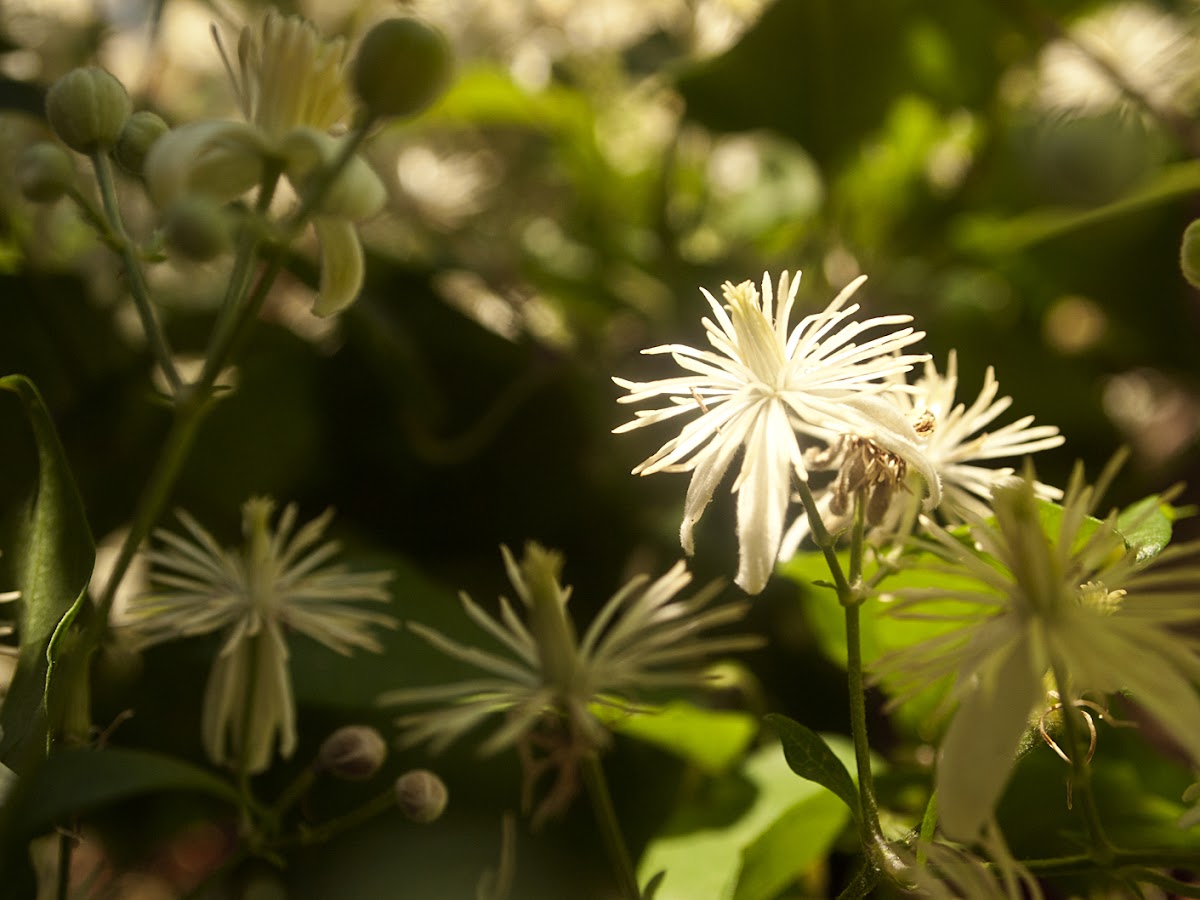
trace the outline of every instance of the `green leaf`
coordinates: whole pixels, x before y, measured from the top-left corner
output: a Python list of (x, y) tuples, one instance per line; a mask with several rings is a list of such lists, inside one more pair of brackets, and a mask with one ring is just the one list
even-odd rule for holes
[(233, 785), (210, 772), (173, 757), (147, 751), (119, 748), (107, 748), (99, 750), (70, 749), (55, 753), (19, 781), (12, 791), (12, 801), (5, 810), (5, 832), (15, 835), (18, 831), (26, 837), (34, 836), (76, 816), (128, 798), (159, 792), (189, 792), (202, 794), (235, 806), (240, 799)]
[(859, 800), (854, 781), (846, 767), (820, 735), (803, 725), (787, 717), (776, 714), (768, 714), (764, 719), (779, 735), (788, 764), (795, 774), (824, 786), (843, 801), (853, 814), (857, 817)]
[[(956, 627), (955, 623), (932, 618), (910, 619), (890, 616), (888, 602), (874, 596), (860, 607), (861, 654), (867, 667), (886, 653), (915, 644)], [(806, 592), (800, 599), (804, 616), (819, 646), (826, 657), (844, 668), (846, 664), (844, 608), (823, 593)], [(935, 738), (937, 727), (934, 715), (951, 684), (951, 679), (941, 679), (894, 709), (893, 715), (897, 724), (925, 740)], [(891, 590), (914, 587), (935, 587), (952, 590), (956, 586), (977, 588), (975, 582), (967, 577), (932, 571), (928, 568), (942, 563), (934, 554), (922, 554), (911, 559), (912, 566), (889, 576), (883, 583), (881, 593), (885, 598)], [(812, 573), (825, 567), (820, 552), (800, 554), (780, 569), (780, 573), (802, 585), (811, 582)], [(935, 615), (950, 615), (963, 610), (963, 603), (953, 600), (938, 600), (923, 604), (924, 611)], [(885, 679), (878, 684), (885, 691), (891, 691), (892, 682)]]
[[(639, 864), (639, 881), (664, 869), (667, 873), (656, 894), (656, 900), (694, 900), (701, 897), (717, 900), (766, 900), (805, 875), (824, 857), (851, 817), (841, 802), (820, 785), (795, 777), (779, 744), (773, 742), (750, 755), (736, 772), (698, 782), (672, 815), (664, 830), (648, 846)], [(836, 755), (845, 762), (853, 759), (853, 749), (847, 740), (834, 737), (826, 739)]]
[(1158, 556), (1171, 540), (1173, 527), (1173, 509), (1169, 504), (1163, 503), (1157, 495), (1152, 495), (1125, 508), (1118, 516), (1117, 526), (1130, 550), (1135, 551), (1137, 559), (1144, 562)]
[[(86, 601), (86, 592), (95, 557), (94, 544), (81, 501), (53, 423), (36, 387), (26, 377), (15, 375), (0, 378), (0, 390), (13, 393), (20, 402), (22, 417), (32, 434), (36, 458), (26, 494), (17, 505), (13, 545), (4, 549), (20, 595), (20, 644), (16, 669), (0, 715), (0, 759), (20, 773), (25, 761), (40, 753), (48, 731), (55, 731), (59, 723), (46, 713), (62, 703), (54, 697), (63, 641), (72, 622)], [(15, 412), (9, 403), (0, 404), (0, 415), (12, 417)], [(24, 430), (14, 424), (4, 429), (6, 433)]]
[(741, 759), (759, 729), (755, 717), (743, 712), (705, 709), (683, 701), (675, 701), (645, 714), (625, 714), (601, 708), (594, 709), (612, 730), (651, 743), (679, 756), (709, 773), (717, 774), (729, 769)]

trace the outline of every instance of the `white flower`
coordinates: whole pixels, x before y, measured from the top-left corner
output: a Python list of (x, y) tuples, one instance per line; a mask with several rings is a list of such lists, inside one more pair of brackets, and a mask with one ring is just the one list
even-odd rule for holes
[(1185, 113), (1194, 108), (1200, 86), (1200, 50), (1195, 37), (1179, 18), (1145, 3), (1127, 2), (1103, 7), (1072, 25), (1068, 38), (1051, 42), (1042, 52), (1039, 62), (1039, 104), (1052, 112), (1092, 114), (1135, 108), (1132, 101), (1107, 67), (1156, 108), (1169, 113)]
[[(152, 145), (144, 165), (148, 190), (157, 204), (164, 206), (191, 190), (230, 201), (264, 182), (270, 172), (283, 173), (300, 189), (322, 166), (330, 164), (339, 152), (339, 142), (329, 132), (349, 110), (349, 91), (344, 72), (345, 43), (340, 39), (327, 41), (311, 23), (294, 16), (283, 17), (269, 11), (258, 38), (250, 28), (243, 29), (238, 44), (238, 72), (225, 60), (245, 121), (199, 120), (172, 130)], [(383, 183), (364, 160), (356, 155), (328, 188), (312, 219), (321, 247), (321, 282), (313, 312), (324, 317), (338, 312), (355, 299), (363, 281), (363, 252), (353, 222), (378, 212), (386, 198)]]
[(398, 690), (380, 698), (385, 704), (449, 703), (444, 707), (400, 719), (406, 745), (429, 741), (438, 752), (475, 725), (497, 713), (507, 713), (507, 721), (482, 744), (481, 752), (488, 755), (516, 742), (549, 713), (560, 714), (590, 748), (606, 744), (607, 731), (590, 709), (592, 703), (627, 711), (637, 708), (631, 696), (646, 688), (696, 685), (704, 682), (698, 668), (707, 656), (758, 646), (755, 639), (739, 636), (706, 636), (707, 630), (741, 619), (747, 608), (743, 601), (709, 607), (720, 587), (712, 584), (688, 600), (674, 599), (693, 579), (681, 561), (652, 583), (647, 576), (636, 576), (610, 598), (579, 641), (566, 609), (572, 589), (561, 585), (562, 556), (530, 542), (519, 564), (505, 546), (501, 549), (508, 576), (527, 613), (524, 624), (506, 597), (500, 599), (500, 622), (491, 617), (464, 594), (459, 595), (468, 617), (507, 648), (503, 655), (458, 643), (419, 623), (407, 623), (410, 629), (441, 651), (488, 673), (490, 677), (432, 687)]
[(202, 733), (207, 754), (215, 762), (242, 766), (251, 774), (269, 766), (276, 741), (283, 757), (291, 755), (296, 743), (295, 710), (291, 687), (285, 629), (298, 631), (346, 656), (356, 648), (377, 652), (383, 649), (371, 633), (371, 626), (395, 627), (392, 616), (349, 605), (356, 600), (387, 602), (390, 572), (350, 572), (329, 563), (339, 549), (335, 542), (318, 543), (333, 514), (331, 510), (296, 530), (296, 505), (286, 506), (274, 530), (269, 524), (274, 504), (267, 498), (252, 498), (243, 505), (244, 547), (239, 551), (222, 549), (209, 532), (183, 511), (178, 514), (188, 534), (184, 537), (161, 529), (155, 534), (164, 547), (148, 554), (153, 566), (152, 581), (166, 590), (136, 600), (131, 610), (131, 626), (142, 645), (219, 631), (224, 639), (211, 671), (204, 700)]
[[(999, 387), (991, 367), (987, 368), (981, 392), (969, 407), (955, 399), (958, 382), (956, 352), (950, 351), (945, 375), (939, 373), (931, 359), (925, 362), (923, 374), (912, 386), (900, 384), (885, 398), (893, 401), (910, 430), (909, 438), (917, 447), (903, 456), (907, 459), (924, 458), (942, 492), (938, 510), (944, 521), (959, 522), (968, 513), (984, 519), (991, 514), (986, 502), (995, 488), (1013, 477), (1012, 467), (994, 468), (977, 463), (1005, 458), (1012, 458), (1062, 445), (1064, 440), (1055, 426), (1032, 426), (1034, 416), (1026, 416), (992, 431), (985, 431), (1012, 403), (1011, 397), (997, 397)], [(892, 504), (878, 532), (889, 539), (904, 538), (915, 523), (919, 512), (917, 492), (910, 489), (903, 501)], [(806, 519), (802, 515), (789, 529), (780, 549), (780, 560), (787, 561), (810, 531)], [(844, 510), (839, 516), (831, 513), (825, 525), (835, 532), (850, 520)], [(1038, 483), (1038, 496), (1057, 500), (1062, 491)], [(817, 499), (824, 513), (830, 509), (832, 498), (827, 490)], [(930, 483), (929, 476), (922, 473), (922, 481)]]
[(959, 703), (941, 744), (936, 779), (943, 828), (950, 837), (970, 841), (991, 813), (1008, 778), (1017, 747), (1045, 693), (1044, 677), (1055, 671), (1068, 681), (1058, 686), (1072, 704), (1085, 694), (1106, 695), (1127, 690), (1195, 760), (1200, 761), (1200, 639), (1175, 629), (1200, 622), (1200, 609), (1195, 600), (1200, 584), (1200, 543), (1172, 546), (1147, 563), (1136, 548), (1128, 548), (1116, 526), (1116, 512), (1100, 524), (1089, 518), (1102, 490), (1085, 485), (1081, 468), (1076, 469), (1064, 497), (1060, 522), (1047, 536), (1031, 473), (994, 491), (994, 521), (968, 516), (970, 532), (978, 550), (931, 522), (929, 547), (947, 562), (936, 570), (973, 578), (979, 585), (976, 591), (947, 587), (900, 589), (897, 614), (920, 616), (923, 600), (954, 599), (964, 603), (960, 627), (878, 661), (875, 671), (913, 692), (949, 674), (956, 679), (950, 697)]
[(724, 308), (703, 288), (715, 319), (702, 319), (712, 351), (672, 343), (642, 351), (649, 354), (668, 353), (688, 374), (651, 382), (613, 379), (630, 393), (617, 402), (632, 403), (666, 396), (669, 406), (635, 412), (636, 419), (613, 430), (618, 434), (687, 414), (700, 414), (633, 471), (637, 474), (692, 471), (680, 536), (685, 552), (693, 552), (693, 529), (739, 450), (745, 450), (733, 490), (738, 493), (739, 586), (751, 594), (761, 591), (774, 568), (795, 478), (808, 480), (803, 456), (804, 444), (826, 440), (830, 434), (874, 432), (878, 427), (877, 414), (887, 406), (868, 396), (888, 389), (884, 380), (927, 358), (897, 353), (925, 335), (906, 327), (857, 344), (854, 340), (870, 329), (911, 322), (911, 316), (888, 316), (853, 322), (858, 305), (843, 306), (865, 278), (856, 279), (821, 312), (804, 318), (792, 329), (789, 324), (799, 282), (784, 272), (779, 279), (777, 310), (769, 276), (764, 274), (761, 297), (752, 283), (724, 284)]
[[(1035, 417), (1028, 415), (992, 431), (985, 431), (1012, 403), (1011, 397), (997, 397), (999, 387), (991, 366), (986, 370), (983, 387), (970, 407), (956, 401), (958, 379), (956, 352), (950, 351), (946, 373), (941, 375), (932, 361), (926, 361), (923, 374), (908, 391), (897, 391), (895, 396), (916, 422), (929, 413), (929, 427), (919, 429), (921, 447), (938, 474), (944, 492), (939, 511), (947, 520), (960, 521), (967, 512), (985, 518), (991, 513), (984, 501), (990, 500), (993, 490), (1010, 479), (1015, 471), (1010, 467), (991, 468), (977, 463), (998, 459), (1015, 458), (1061, 445), (1065, 441), (1055, 426), (1032, 426)], [(1038, 484), (1039, 496), (1056, 499), (1062, 495), (1057, 489)]]

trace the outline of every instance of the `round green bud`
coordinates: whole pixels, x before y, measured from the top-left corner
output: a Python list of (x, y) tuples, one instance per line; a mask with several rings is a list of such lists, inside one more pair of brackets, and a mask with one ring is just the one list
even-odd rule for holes
[(430, 105), (448, 86), (453, 66), (452, 54), (448, 43), (440, 31), (413, 18), (396, 18), (383, 21), (370, 30), (362, 41), (353, 65), (353, 87), (369, 114), (376, 116), (405, 116), (415, 114)]
[(123, 85), (106, 70), (96, 67), (74, 69), (55, 82), (48, 91), (46, 99), (46, 114), (52, 128), (58, 137), (71, 149), (87, 154), (113, 147), (132, 111), (132, 103)]
[(48, 142), (40, 142), (29, 147), (22, 153), (17, 163), (16, 172), (18, 184), (23, 196), (32, 202), (47, 203), (57, 200), (73, 186), (76, 175), (73, 162), (61, 146)]
[(346, 780), (364, 780), (373, 776), (381, 767), (387, 756), (387, 748), (385, 740), (377, 730), (368, 726), (355, 725), (342, 727), (331, 733), (322, 744), (318, 752), (316, 764), (318, 770)]
[(1182, 238), (1180, 256), (1180, 263), (1183, 275), (1190, 284), (1194, 287), (1200, 288), (1200, 219), (1196, 219), (1185, 230)]
[(397, 804), (405, 817), (411, 821), (421, 824), (428, 824), (441, 816), (445, 809), (448, 799), (448, 791), (443, 781), (433, 772), (422, 769), (408, 771), (396, 780), (394, 787)]
[(197, 262), (208, 262), (229, 249), (232, 243), (231, 226), (227, 212), (214, 200), (205, 196), (192, 194), (181, 197), (169, 206), (164, 216), (164, 236), (167, 246), (185, 258)]
[(145, 159), (150, 149), (157, 140), (169, 131), (169, 126), (159, 115), (147, 110), (143, 110), (135, 113), (127, 120), (119, 135), (114, 151), (114, 158), (121, 167), (131, 174), (137, 176), (141, 175)]

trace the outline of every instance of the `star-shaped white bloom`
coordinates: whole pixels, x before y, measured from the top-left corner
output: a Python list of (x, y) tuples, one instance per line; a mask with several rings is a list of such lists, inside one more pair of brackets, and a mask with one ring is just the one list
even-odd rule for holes
[(912, 318), (903, 314), (853, 321), (859, 306), (845, 303), (866, 278), (856, 279), (821, 312), (804, 317), (793, 328), (789, 325), (799, 280), (783, 273), (778, 284), (778, 308), (769, 275), (764, 274), (761, 296), (751, 282), (723, 285), (724, 307), (703, 288), (714, 317), (702, 319), (712, 351), (672, 343), (642, 351), (649, 354), (667, 353), (689, 374), (648, 382), (613, 379), (630, 393), (617, 402), (636, 403), (659, 397), (668, 397), (669, 406), (635, 412), (636, 418), (614, 430), (618, 434), (687, 414), (700, 414), (633, 471), (637, 474), (692, 471), (680, 535), (685, 552), (693, 552), (693, 529), (739, 450), (744, 455), (733, 489), (738, 494), (739, 586), (751, 594), (761, 592), (774, 567), (795, 479), (808, 480), (803, 454), (805, 446), (839, 433), (887, 432), (896, 451), (904, 453), (897, 431), (880, 428), (876, 415), (883, 407), (871, 396), (889, 388), (885, 380), (928, 358), (898, 352), (925, 336), (908, 326), (858, 344), (855, 340), (871, 329), (907, 324)]
[[(901, 422), (891, 424), (894, 432), (907, 427), (906, 439), (917, 446), (901, 456), (910, 461), (921, 457), (936, 475), (933, 480), (922, 470), (921, 481), (940, 484), (941, 497), (937, 512), (944, 521), (959, 522), (969, 513), (983, 519), (991, 514), (987, 504), (994, 488), (1012, 478), (1014, 468), (979, 465), (996, 459), (1013, 458), (1062, 445), (1064, 439), (1054, 426), (1032, 426), (1034, 416), (1026, 416), (992, 431), (985, 430), (1012, 405), (1011, 397), (997, 397), (999, 385), (990, 366), (985, 373), (983, 388), (969, 407), (957, 400), (958, 377), (956, 352), (950, 351), (945, 374), (940, 374), (931, 359), (925, 362), (923, 373), (911, 386), (895, 378), (895, 389), (878, 399), (894, 404)], [(911, 530), (919, 515), (920, 491), (910, 488), (906, 496), (898, 494), (876, 531), (888, 540), (903, 539)], [(786, 533), (779, 552), (781, 561), (789, 560), (809, 532), (807, 518), (801, 515)], [(840, 515), (829, 512), (832, 499), (829, 488), (817, 496), (828, 529), (837, 531), (849, 522), (849, 514), (843, 510)], [(1053, 500), (1061, 496), (1060, 490), (1038, 483), (1038, 495)]]
[(329, 563), (339, 549), (334, 542), (318, 543), (333, 514), (331, 510), (296, 530), (296, 506), (286, 507), (274, 529), (269, 525), (274, 503), (267, 498), (252, 498), (243, 507), (244, 548), (239, 551), (226, 550), (190, 515), (178, 513), (188, 533), (185, 537), (162, 529), (156, 533), (164, 548), (151, 552), (152, 581), (165, 590), (138, 599), (131, 608), (131, 625), (139, 643), (147, 645), (221, 630), (224, 639), (209, 676), (202, 717), (202, 733), (207, 754), (214, 762), (243, 766), (249, 774), (268, 768), (277, 740), (281, 756), (289, 757), (297, 741), (285, 629), (294, 629), (344, 655), (358, 648), (379, 652), (382, 648), (371, 632), (371, 626), (396, 627), (392, 616), (351, 606), (352, 601), (389, 601), (385, 585), (392, 577), (390, 572), (350, 572)]
[[(1035, 416), (1029, 415), (991, 431), (984, 430), (1011, 406), (1011, 397), (997, 397), (999, 389), (992, 367), (987, 367), (981, 392), (969, 407), (957, 401), (958, 374), (956, 352), (950, 351), (946, 373), (941, 375), (932, 361), (926, 361), (923, 374), (909, 390), (899, 391), (894, 395), (915, 421), (927, 413), (931, 416), (929, 429), (921, 429), (921, 448), (939, 475), (943, 492), (939, 510), (946, 519), (959, 522), (968, 511), (982, 518), (991, 514), (986, 503), (996, 486), (1007, 482), (1015, 472), (1011, 467), (994, 468), (977, 463), (999, 459), (1012, 459), (1061, 445), (1064, 441), (1056, 426), (1032, 426)], [(1061, 497), (1061, 491), (1038, 484), (1039, 495), (1049, 498)]]
[[(225, 60), (245, 121), (199, 120), (172, 130), (153, 144), (146, 159), (145, 176), (151, 197), (162, 207), (188, 192), (200, 192), (225, 202), (261, 185), (270, 173), (284, 173), (300, 191), (322, 166), (330, 165), (339, 153), (339, 141), (329, 133), (350, 109), (349, 88), (345, 73), (345, 41), (325, 39), (312, 24), (300, 18), (268, 12), (259, 34), (245, 27), (237, 44), (237, 71)], [(313, 312), (324, 317), (340, 311), (356, 299), (364, 276), (363, 251), (353, 222), (380, 211), (387, 195), (380, 179), (362, 158), (355, 155), (326, 191), (312, 218), (321, 248), (320, 284)]]
[(1138, 548), (1128, 548), (1116, 525), (1116, 512), (1100, 523), (1088, 518), (1102, 489), (1087, 486), (1078, 467), (1063, 498), (1061, 522), (1047, 535), (1032, 473), (996, 489), (993, 499), (994, 520), (967, 515), (973, 545), (929, 522), (930, 548), (946, 561), (937, 571), (972, 578), (979, 588), (931, 587), (898, 590), (897, 614), (920, 616), (923, 601), (954, 599), (964, 604), (959, 627), (878, 661), (876, 673), (894, 680), (904, 697), (946, 676), (955, 676), (951, 699), (958, 703), (940, 747), (936, 779), (942, 825), (949, 836), (970, 841), (993, 811), (1009, 775), (1019, 743), (1046, 694), (1044, 679), (1053, 672), (1063, 675), (1069, 704), (1088, 694), (1100, 697), (1127, 690), (1196, 761), (1200, 761), (1200, 641), (1186, 629), (1200, 622), (1200, 543), (1171, 546), (1148, 563)]

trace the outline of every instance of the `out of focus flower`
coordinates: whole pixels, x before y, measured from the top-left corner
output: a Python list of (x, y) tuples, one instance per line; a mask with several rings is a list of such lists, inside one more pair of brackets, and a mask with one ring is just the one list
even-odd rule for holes
[(377, 652), (383, 649), (371, 632), (372, 626), (395, 627), (392, 616), (351, 605), (357, 601), (387, 602), (390, 572), (352, 572), (330, 562), (339, 550), (335, 542), (319, 543), (332, 515), (332, 510), (296, 529), (297, 507), (287, 506), (273, 529), (270, 521), (275, 504), (267, 498), (252, 498), (243, 507), (244, 546), (238, 551), (221, 548), (212, 535), (187, 513), (178, 513), (187, 535), (161, 530), (155, 533), (163, 547), (148, 554), (154, 567), (151, 578), (163, 590), (138, 599), (130, 610), (130, 624), (142, 645), (219, 631), (223, 641), (210, 673), (201, 717), (204, 746), (211, 760), (258, 773), (270, 764), (276, 744), (284, 758), (293, 752), (297, 737), (285, 629), (293, 629), (344, 655), (358, 648)]
[(1068, 706), (1087, 694), (1103, 696), (1127, 690), (1196, 761), (1200, 761), (1199, 639), (1182, 629), (1200, 622), (1195, 596), (1200, 586), (1200, 543), (1170, 547), (1147, 563), (1137, 548), (1128, 548), (1116, 525), (1115, 510), (1102, 523), (1090, 518), (1103, 488), (1086, 485), (1080, 466), (1073, 475), (1062, 502), (1061, 521), (1055, 526), (1045, 526), (1032, 472), (994, 489), (994, 520), (967, 515), (972, 544), (930, 522), (928, 548), (946, 561), (937, 571), (973, 578), (979, 588), (930, 587), (898, 590), (897, 614), (919, 616), (924, 601), (954, 599), (963, 603), (959, 627), (882, 659), (876, 666), (877, 673), (893, 678), (905, 696), (945, 676), (955, 677), (950, 698), (958, 703), (940, 748), (936, 777), (942, 824), (948, 836), (971, 841), (993, 810), (1008, 777), (1019, 743), (1045, 693), (1045, 678), (1052, 673)]
[[(273, 175), (285, 174), (300, 192), (339, 155), (340, 142), (329, 133), (345, 116), (351, 105), (344, 69), (345, 47), (343, 39), (325, 40), (307, 20), (267, 13), (259, 35), (248, 27), (242, 30), (237, 47), (237, 68), (226, 58), (226, 64), (245, 121), (203, 120), (187, 123), (158, 139), (148, 153), (144, 170), (148, 188), (157, 205), (166, 206), (183, 194), (196, 191), (226, 202), (269, 183)], [(363, 253), (353, 222), (378, 212), (386, 198), (382, 182), (365, 161), (356, 154), (325, 191), (312, 219), (321, 247), (321, 282), (313, 312), (327, 316), (342, 310), (356, 297), (363, 279)]]
[(408, 627), (438, 650), (487, 674), (482, 677), (431, 687), (398, 690), (380, 698), (384, 704), (439, 704), (436, 708), (399, 718), (404, 744), (428, 742), (436, 753), (475, 726), (501, 713), (505, 720), (480, 746), (485, 755), (516, 743), (528, 762), (532, 747), (554, 741), (551, 765), (559, 770), (559, 783), (537, 815), (548, 815), (571, 795), (576, 760), (608, 744), (608, 732), (593, 710), (596, 706), (636, 713), (637, 695), (641, 690), (704, 684), (700, 668), (709, 656), (757, 647), (754, 637), (707, 634), (712, 629), (741, 619), (748, 605), (743, 601), (710, 606), (720, 586), (711, 585), (685, 601), (675, 598), (693, 579), (681, 561), (655, 581), (638, 575), (611, 597), (579, 641), (566, 607), (572, 591), (561, 584), (562, 556), (530, 542), (520, 563), (502, 546), (506, 571), (525, 611), (524, 622), (506, 598), (500, 598), (500, 620), (490, 617), (464, 593), (460, 598), (466, 612), (475, 624), (504, 646), (500, 654), (452, 640), (436, 630), (411, 622)]
[[(692, 471), (680, 535), (685, 552), (693, 552), (693, 529), (739, 451), (745, 451), (733, 489), (738, 493), (739, 585), (750, 594), (761, 592), (775, 565), (795, 479), (808, 480), (803, 449), (842, 434), (863, 435), (899, 456), (911, 455), (914, 445), (903, 433), (912, 429), (891, 405), (874, 396), (890, 388), (887, 379), (928, 358), (899, 352), (925, 335), (908, 326), (856, 344), (865, 331), (909, 323), (907, 315), (878, 317), (859, 322), (851, 319), (860, 306), (845, 304), (865, 278), (856, 279), (821, 312), (805, 317), (793, 328), (789, 325), (799, 280), (782, 273), (778, 287), (778, 308), (769, 275), (764, 274), (761, 297), (751, 282), (724, 284), (725, 307), (703, 288), (715, 319), (702, 319), (712, 351), (679, 344), (662, 345), (642, 352), (650, 354), (668, 353), (687, 374), (647, 382), (613, 379), (630, 393), (617, 402), (634, 403), (665, 396), (669, 406), (635, 412), (635, 419), (614, 430), (622, 433), (687, 414), (700, 414), (632, 472), (638, 474)], [(936, 480), (919, 459), (913, 461), (931, 477), (930, 493), (937, 495)]]
[(693, 579), (681, 561), (652, 583), (645, 575), (634, 578), (611, 598), (579, 641), (566, 607), (572, 590), (560, 584), (562, 557), (531, 542), (519, 564), (506, 548), (501, 547), (507, 574), (528, 615), (524, 624), (506, 598), (501, 598), (501, 621), (496, 621), (464, 594), (459, 598), (471, 620), (502, 643), (509, 652), (502, 655), (461, 644), (426, 626), (410, 622), (408, 627), (440, 651), (489, 673), (491, 677), (426, 688), (406, 689), (386, 694), (381, 702), (389, 704), (444, 703), (444, 707), (400, 719), (407, 745), (429, 741), (436, 752), (495, 713), (506, 712), (507, 721), (482, 744), (481, 752), (491, 754), (513, 743), (547, 713), (563, 715), (581, 738), (594, 748), (607, 744), (607, 731), (590, 709), (593, 703), (622, 710), (637, 709), (632, 697), (639, 689), (703, 684), (699, 666), (709, 655), (746, 649), (756, 642), (743, 636), (705, 636), (705, 631), (740, 619), (747, 609), (744, 601), (709, 606), (720, 586), (709, 586), (688, 600), (674, 599)]
[(1051, 112), (1095, 115), (1115, 111), (1138, 110), (1137, 99), (1130, 95), (1130, 90), (1159, 110), (1180, 115), (1194, 109), (1200, 94), (1200, 46), (1187, 25), (1176, 17), (1147, 3), (1127, 2), (1104, 6), (1073, 24), (1067, 38), (1054, 41), (1043, 50), (1039, 62), (1039, 105)]

